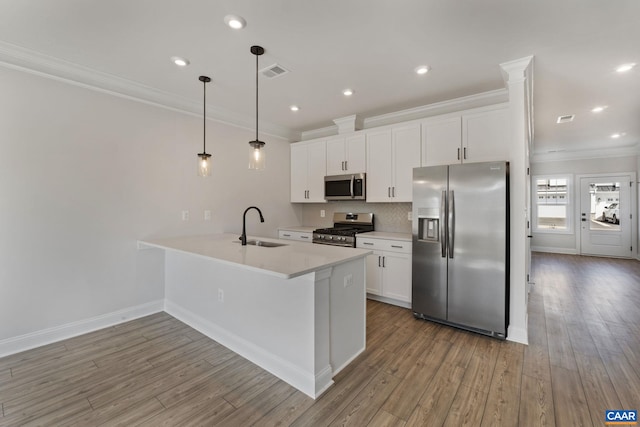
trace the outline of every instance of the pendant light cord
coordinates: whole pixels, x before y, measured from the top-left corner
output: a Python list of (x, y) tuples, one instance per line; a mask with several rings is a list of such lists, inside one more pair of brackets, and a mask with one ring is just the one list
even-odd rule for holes
[(259, 67), (258, 62), (259, 56), (260, 55), (256, 54), (256, 104), (256, 137), (255, 139), (257, 144), (259, 140), (258, 137), (258, 110), (259, 112), (258, 103), (259, 99), (258, 96), (259, 92), (258, 87), (258, 69)]
[(206, 153), (206, 81), (203, 81), (203, 153)]

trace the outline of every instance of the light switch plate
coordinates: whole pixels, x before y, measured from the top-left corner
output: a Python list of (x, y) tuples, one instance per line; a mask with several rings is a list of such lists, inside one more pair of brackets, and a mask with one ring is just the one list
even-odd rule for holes
[(189, 221), (189, 211), (187, 210), (183, 210), (182, 213), (182, 221)]
[(210, 221), (212, 216), (211, 211), (212, 210), (205, 210), (204, 213), (204, 220), (206, 221)]
[(320, 211), (320, 217), (324, 218), (325, 216), (325, 210), (323, 209), (321, 210)]

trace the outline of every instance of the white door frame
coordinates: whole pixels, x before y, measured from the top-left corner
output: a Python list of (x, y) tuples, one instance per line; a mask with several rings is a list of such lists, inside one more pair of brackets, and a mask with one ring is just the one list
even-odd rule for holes
[(604, 177), (621, 176), (628, 176), (632, 186), (630, 190), (630, 211), (632, 218), (630, 222), (631, 243), (634, 248), (630, 255), (631, 258), (637, 258), (638, 250), (636, 246), (637, 242), (637, 229), (636, 225), (637, 219), (637, 197), (638, 192), (633, 188), (636, 184), (636, 172), (613, 172), (609, 173), (587, 174), (576, 175), (575, 186), (574, 184), (575, 192), (574, 217), (577, 225), (574, 229), (576, 234), (576, 252), (582, 256), (582, 235), (580, 223), (581, 204), (582, 200), (581, 187), (582, 178), (597, 179)]

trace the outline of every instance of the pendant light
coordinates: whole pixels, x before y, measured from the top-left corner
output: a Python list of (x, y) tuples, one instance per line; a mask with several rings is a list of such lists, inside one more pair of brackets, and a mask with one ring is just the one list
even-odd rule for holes
[(203, 84), (203, 152), (198, 154), (198, 176), (206, 177), (211, 175), (212, 164), (211, 154), (206, 153), (206, 84), (212, 80), (206, 76), (200, 76), (199, 79)]
[(265, 142), (259, 140), (258, 135), (258, 79), (259, 75), (258, 64), (258, 57), (264, 53), (264, 49), (260, 46), (251, 46), (250, 50), (256, 57), (256, 135), (255, 140), (248, 142), (251, 148), (249, 164), (249, 169), (261, 170), (265, 168)]

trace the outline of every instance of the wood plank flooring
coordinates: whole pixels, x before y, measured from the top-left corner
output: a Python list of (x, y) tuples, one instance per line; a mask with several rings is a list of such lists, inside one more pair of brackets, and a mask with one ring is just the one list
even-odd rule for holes
[(533, 276), (536, 282), (529, 296), (529, 346), (501, 341), (413, 318), (411, 311), (373, 301), (367, 303), (367, 351), (335, 377), (335, 385), (315, 402), (280, 380), (163, 312), (99, 331), (0, 359), (0, 426), (208, 426), (344, 426), (603, 426), (605, 409), (640, 409), (640, 264), (636, 261), (535, 253), (533, 257)]

